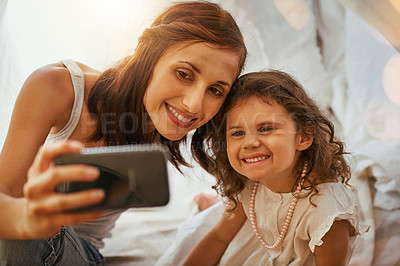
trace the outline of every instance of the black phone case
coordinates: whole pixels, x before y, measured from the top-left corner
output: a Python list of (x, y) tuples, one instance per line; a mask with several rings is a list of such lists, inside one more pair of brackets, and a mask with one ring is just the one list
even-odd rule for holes
[(80, 164), (90, 165), (96, 167), (100, 170), (100, 176), (95, 182), (71, 182), (63, 183), (56, 187), (56, 191), (60, 193), (70, 193), (95, 188), (102, 188), (105, 192), (105, 197), (103, 201), (98, 204), (71, 210), (69, 211), (84, 211), (110, 209), (148, 207), (165, 206), (169, 201), (169, 190), (167, 164), (169, 157), (165, 147), (161, 145), (149, 144), (143, 144), (139, 145), (115, 146), (83, 149), (81, 153), (61, 156), (54, 160), (55, 165)]

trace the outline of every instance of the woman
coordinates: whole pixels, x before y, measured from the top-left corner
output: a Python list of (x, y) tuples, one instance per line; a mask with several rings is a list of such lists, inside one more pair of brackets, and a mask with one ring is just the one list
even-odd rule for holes
[[(179, 143), (185, 140), (187, 132), (199, 128), (207, 128), (207, 122), (216, 114), (230, 90), (231, 85), (242, 69), (247, 54), (241, 33), (231, 15), (215, 4), (204, 2), (175, 3), (155, 19), (151, 27), (145, 30), (133, 55), (126, 57), (114, 67), (102, 73), (83, 64), (69, 60), (46, 66), (34, 72), (25, 82), (15, 105), (8, 133), (0, 158), (0, 219), (0, 265), (33, 265), (46, 263), (50, 265), (102, 265), (104, 261), (98, 250), (103, 244), (102, 239), (107, 236), (122, 211), (92, 212), (75, 214), (64, 212), (68, 209), (98, 203), (105, 196), (103, 191), (93, 190), (66, 195), (55, 193), (54, 188), (62, 182), (92, 180), (97, 178), (99, 172), (95, 168), (80, 166), (52, 166), (54, 157), (64, 154), (77, 152), (83, 147), (89, 147), (143, 143), (163, 143), (169, 147), (174, 165), (186, 164), (179, 150)], [(196, 141), (201, 141), (201, 133), (197, 133)], [(55, 141), (65, 139), (70, 141)]]

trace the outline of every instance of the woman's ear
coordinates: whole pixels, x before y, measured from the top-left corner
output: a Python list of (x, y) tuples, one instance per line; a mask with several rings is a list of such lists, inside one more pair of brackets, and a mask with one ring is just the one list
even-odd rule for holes
[(302, 151), (307, 149), (312, 145), (313, 141), (314, 140), (313, 135), (304, 133), (305, 132), (302, 132), (298, 134), (297, 145), (297, 150)]

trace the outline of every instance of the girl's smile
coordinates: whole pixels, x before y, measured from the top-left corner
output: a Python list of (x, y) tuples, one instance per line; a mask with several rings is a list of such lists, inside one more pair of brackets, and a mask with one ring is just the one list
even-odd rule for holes
[(267, 155), (259, 154), (261, 155), (250, 155), (243, 158), (241, 159), (246, 163), (252, 163), (250, 164), (259, 163), (263, 163), (271, 156)]

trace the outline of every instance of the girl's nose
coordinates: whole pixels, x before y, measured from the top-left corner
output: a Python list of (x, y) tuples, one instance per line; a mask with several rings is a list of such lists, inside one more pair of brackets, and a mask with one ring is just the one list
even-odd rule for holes
[(261, 142), (257, 136), (253, 134), (246, 134), (244, 138), (243, 145), (245, 149), (252, 149), (260, 147)]
[(207, 91), (199, 86), (198, 87), (191, 89), (188, 90), (183, 99), (183, 104), (191, 114), (198, 114), (202, 113), (203, 110), (203, 106), (205, 98), (205, 92)]

